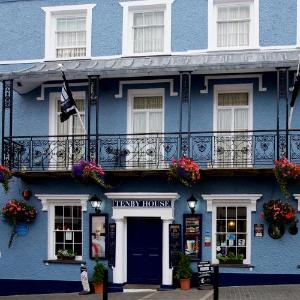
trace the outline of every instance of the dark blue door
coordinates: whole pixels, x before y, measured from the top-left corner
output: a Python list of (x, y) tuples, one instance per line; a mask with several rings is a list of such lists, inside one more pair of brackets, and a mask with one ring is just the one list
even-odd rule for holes
[(127, 283), (157, 284), (161, 284), (162, 278), (162, 221), (158, 218), (128, 218), (127, 223), (127, 243), (128, 249), (127, 253), (128, 257), (127, 264)]

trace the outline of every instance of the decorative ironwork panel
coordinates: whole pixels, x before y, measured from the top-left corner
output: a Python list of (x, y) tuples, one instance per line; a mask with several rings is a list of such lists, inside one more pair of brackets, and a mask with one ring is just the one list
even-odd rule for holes
[(281, 134), (280, 136), (279, 134), (279, 158), (287, 157), (289, 155), (286, 152), (286, 145), (287, 141), (286, 140), (286, 136)]
[(300, 163), (300, 134), (291, 134), (290, 137), (290, 160), (296, 163)]
[(99, 93), (99, 92), (98, 88), (97, 90), (98, 84), (97, 85), (98, 77), (90, 77), (89, 86), (89, 100), (91, 105), (95, 105), (97, 101)]
[(191, 150), (191, 155), (194, 160), (200, 164), (200, 167), (211, 167), (212, 165), (212, 148), (213, 148), (212, 144), (213, 144), (211, 136), (193, 136), (191, 139), (191, 146), (192, 152)]
[(272, 135), (262, 135), (254, 136), (254, 150), (253, 148), (254, 154), (254, 162), (259, 165), (272, 164), (275, 158), (275, 151), (276, 147), (275, 136), (274, 134)]
[(10, 109), (12, 102), (12, 88), (13, 88), (10, 81), (6, 81), (2, 84), (4, 84), (4, 105), (5, 109)]

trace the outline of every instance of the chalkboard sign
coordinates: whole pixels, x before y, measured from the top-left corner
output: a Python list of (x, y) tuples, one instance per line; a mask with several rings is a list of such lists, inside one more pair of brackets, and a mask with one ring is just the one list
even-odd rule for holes
[(109, 267), (114, 267), (115, 265), (115, 261), (116, 243), (116, 223), (110, 223), (109, 226), (109, 237), (108, 254), (108, 263)]
[(205, 289), (212, 288), (212, 280), (211, 276), (213, 272), (213, 268), (209, 261), (202, 261), (198, 263), (198, 289)]
[(177, 254), (178, 252), (182, 252), (182, 243), (181, 228), (181, 224), (170, 224), (169, 227), (169, 266), (170, 268), (176, 265)]

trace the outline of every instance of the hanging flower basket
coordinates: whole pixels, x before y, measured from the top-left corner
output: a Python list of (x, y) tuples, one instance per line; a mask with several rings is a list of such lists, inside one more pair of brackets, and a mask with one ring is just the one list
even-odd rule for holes
[(285, 198), (290, 198), (291, 195), (288, 191), (287, 186), (290, 181), (295, 180), (300, 178), (300, 167), (297, 165), (292, 163), (286, 158), (282, 158), (282, 159), (274, 161), (275, 165), (274, 172), (276, 179), (280, 187), (280, 190), (282, 194), (283, 194)]
[[(281, 238), (284, 233), (286, 224), (290, 227), (295, 227), (298, 221), (296, 215), (296, 211), (294, 207), (288, 203), (280, 200), (272, 200), (264, 204), (263, 217), (269, 224), (268, 234), (275, 239)], [(293, 233), (295, 230), (292, 229)]]
[(190, 158), (184, 156), (179, 159), (180, 160), (173, 159), (171, 164), (169, 168), (168, 176), (170, 180), (178, 181), (179, 182), (185, 186), (190, 187), (201, 179), (200, 169), (198, 165), (195, 161)]
[(73, 174), (74, 177), (82, 182), (86, 183), (93, 182), (101, 186), (106, 189), (110, 187), (110, 186), (105, 183), (105, 173), (102, 167), (98, 165), (94, 162), (91, 162), (82, 160), (78, 163), (74, 165), (73, 166), (72, 170)]
[(5, 221), (9, 223), (12, 227), (12, 231), (11, 236), (9, 242), (9, 249), (11, 246), (15, 235), (22, 236), (26, 235), (29, 229), (28, 224), (33, 222), (37, 216), (37, 212), (35, 208), (31, 206), (26, 203), (13, 199), (7, 203), (2, 209), (2, 215)]
[(2, 185), (6, 193), (9, 189), (9, 182), (12, 177), (12, 174), (10, 170), (6, 167), (2, 165), (0, 165), (0, 182)]

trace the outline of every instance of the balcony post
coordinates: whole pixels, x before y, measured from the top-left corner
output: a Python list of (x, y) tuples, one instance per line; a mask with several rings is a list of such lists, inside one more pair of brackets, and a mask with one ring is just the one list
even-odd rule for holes
[[(277, 157), (276, 155), (277, 160), (284, 156), (288, 158), (289, 156), (289, 146), (288, 148), (289, 140), (288, 115), (288, 110), (289, 106), (288, 101), (289, 75), (289, 71), (288, 71), (290, 67), (278, 67), (277, 69), (276, 67), (277, 73), (277, 127)], [(281, 145), (280, 124), (280, 101), (281, 99), (285, 100), (285, 143), (284, 152), (286, 153), (280, 153), (281, 150), (283, 150), (281, 146), (283, 146), (283, 140)]]
[(2, 97), (2, 125), (1, 132), (2, 136), (1, 137), (2, 144), (1, 151), (1, 163), (5, 165), (4, 150), (4, 142), (6, 131), (6, 111), (8, 111), (9, 115), (9, 168), (11, 168), (12, 164), (12, 159), (13, 155), (12, 150), (12, 134), (13, 126), (12, 128), (13, 122), (13, 81), (12, 79), (10, 80), (6, 80), (2, 81), (3, 94)]
[(96, 125), (95, 132), (96, 136), (95, 141), (95, 160), (97, 164), (98, 162), (98, 144), (99, 122), (99, 76), (88, 76), (88, 117), (87, 144), (88, 142), (87, 149), (87, 160), (91, 160), (91, 107), (92, 105), (96, 105), (96, 109), (95, 124)]
[(188, 139), (187, 143), (188, 147), (188, 156), (190, 156), (190, 141), (191, 119), (191, 71), (187, 71), (185, 72), (180, 72), (180, 106), (179, 127), (179, 140), (180, 138), (179, 147), (179, 155), (182, 156), (182, 147), (183, 143), (182, 142), (183, 120), (183, 107), (184, 103), (187, 103), (188, 107), (187, 132), (188, 130)]

